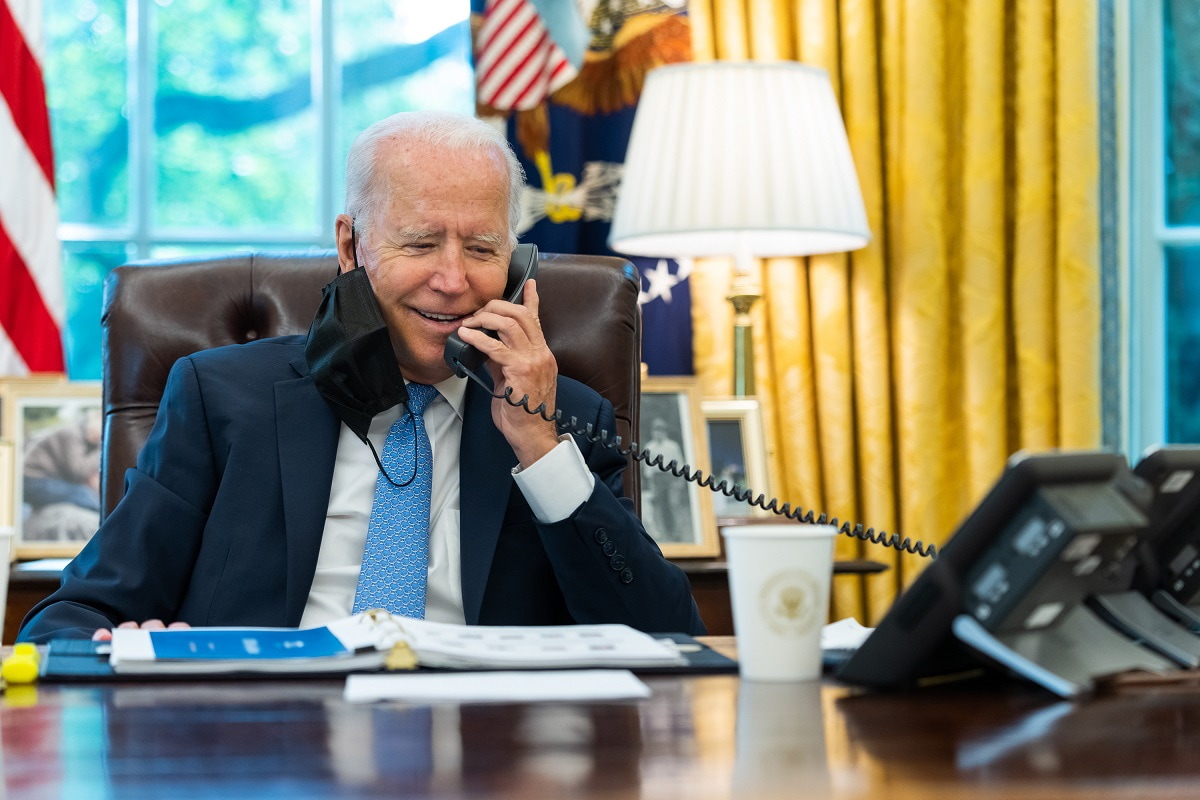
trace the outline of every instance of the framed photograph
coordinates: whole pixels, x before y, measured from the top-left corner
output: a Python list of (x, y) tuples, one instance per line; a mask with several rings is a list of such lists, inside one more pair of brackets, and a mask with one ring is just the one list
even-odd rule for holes
[(28, 378), (0, 381), (0, 433), (13, 445), (13, 466), (7, 493), (11, 494), (15, 555), (17, 559), (74, 556), (98, 529), (100, 503), (99, 486), (102, 416), (100, 383)]
[[(701, 401), (709, 445), (710, 461), (715, 481), (725, 480), (741, 489), (749, 490), (754, 498), (764, 494), (767, 502), (771, 499), (764, 431), (759, 403), (754, 398), (712, 398)], [(769, 512), (721, 493), (712, 493), (715, 514), (718, 520), (771, 516)]]
[[(704, 557), (718, 555), (720, 550), (712, 504), (713, 492), (672, 473), (643, 462), (641, 468), (641, 510), (643, 523), (668, 558)], [(661, 456), (664, 467), (672, 462), (709, 473), (708, 443), (702, 414), (699, 384), (694, 377), (649, 377), (643, 377), (640, 400), (640, 418), (639, 447), (653, 457)]]

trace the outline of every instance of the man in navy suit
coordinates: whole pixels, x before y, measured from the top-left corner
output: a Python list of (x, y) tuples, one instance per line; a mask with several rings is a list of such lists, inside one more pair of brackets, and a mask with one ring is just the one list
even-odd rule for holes
[[(614, 429), (612, 405), (579, 383), (560, 377), (539, 325), (536, 281), (527, 282), (520, 305), (501, 300), (515, 239), (524, 175), (501, 133), (470, 117), (439, 112), (398, 113), (366, 130), (352, 146), (347, 165), (347, 204), (335, 227), (341, 274), (362, 268), (376, 296), (391, 348), (405, 380), (434, 387), (438, 393), (422, 415), (433, 447), (425, 617), (469, 624), (625, 623), (647, 631), (704, 632), (686, 578), (657, 548), (620, 492), (625, 459), (611, 450), (562, 433), (552, 424), (455, 375), (442, 358), (446, 338), (453, 332), (486, 355), (489, 382), (601, 429)], [(292, 626), (318, 624), (350, 614), (364, 550), (378, 470), (372, 451), (336, 414), (318, 389), (304, 336), (291, 336), (205, 351), (180, 360), (171, 372), (156, 422), (136, 467), (126, 475), (126, 495), (78, 557), (65, 569), (61, 588), (29, 612), (18, 638), (38, 642), (62, 636), (106, 638), (113, 626), (216, 625)], [(368, 436), (376, 451), (403, 410), (398, 404), (372, 418)]]

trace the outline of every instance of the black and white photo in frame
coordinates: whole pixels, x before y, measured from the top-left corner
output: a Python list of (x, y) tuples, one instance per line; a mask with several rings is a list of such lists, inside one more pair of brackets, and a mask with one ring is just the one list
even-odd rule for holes
[[(676, 462), (676, 472), (701, 470), (707, 475), (709, 471), (708, 447), (701, 408), (698, 381), (693, 377), (664, 377), (650, 376), (642, 379), (639, 420), (640, 433), (639, 448), (648, 454), (648, 462), (660, 458), (663, 466)], [(711, 490), (643, 461), (641, 465), (641, 509), (643, 524), (667, 557), (705, 557), (719, 554)]]

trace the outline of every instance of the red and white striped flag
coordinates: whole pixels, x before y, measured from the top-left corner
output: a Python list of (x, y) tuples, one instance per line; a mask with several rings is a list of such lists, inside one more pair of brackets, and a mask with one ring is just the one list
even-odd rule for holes
[(476, 62), (477, 101), (499, 110), (525, 110), (537, 106), (551, 93), (572, 80), (579, 73), (563, 50), (552, 38), (533, 3), (528, 0), (487, 0), (482, 24), (477, 37)]
[(61, 273), (50, 127), (41, 66), (43, 62), (41, 0), (0, 0), (0, 375), (21, 375), (31, 372), (62, 372), (64, 368), (61, 328), (65, 308)]

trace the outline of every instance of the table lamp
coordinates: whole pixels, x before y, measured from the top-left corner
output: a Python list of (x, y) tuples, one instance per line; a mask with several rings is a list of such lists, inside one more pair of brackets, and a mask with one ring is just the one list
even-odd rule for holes
[(613, 251), (648, 257), (733, 257), (735, 266), (729, 298), (735, 309), (733, 394), (754, 395), (750, 308), (760, 294), (751, 269), (755, 258), (808, 255), (854, 250), (866, 245), (871, 236), (842, 118), (826, 71), (794, 62), (711, 62), (662, 66), (648, 73), (634, 119), (608, 242)]

